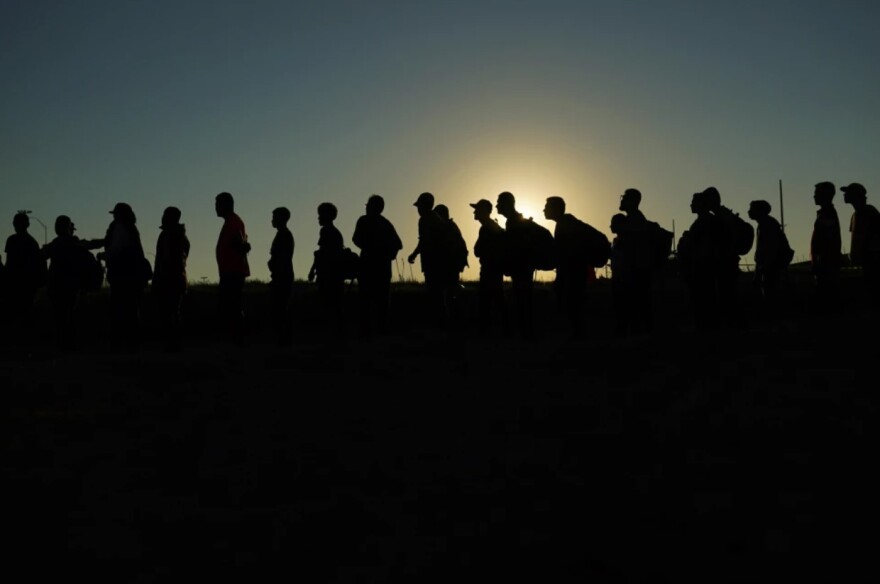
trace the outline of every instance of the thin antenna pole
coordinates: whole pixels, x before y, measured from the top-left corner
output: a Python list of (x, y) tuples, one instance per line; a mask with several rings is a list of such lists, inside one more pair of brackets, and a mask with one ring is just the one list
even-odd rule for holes
[(784, 234), (785, 229), (784, 214), (783, 194), (782, 181), (783, 180), (779, 179), (779, 193), (780, 215), (780, 222), (781, 228)]

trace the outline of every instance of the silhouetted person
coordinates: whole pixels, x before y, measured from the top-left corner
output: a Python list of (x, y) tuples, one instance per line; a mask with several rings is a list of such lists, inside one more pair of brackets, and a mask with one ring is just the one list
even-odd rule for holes
[(152, 292), (156, 302), (162, 337), (166, 350), (175, 351), (180, 350), (181, 334), (181, 311), (182, 301), (188, 287), (186, 266), (190, 248), (190, 242), (186, 234), (185, 225), (180, 223), (181, 212), (178, 208), (171, 206), (165, 209), (161, 219), (160, 234), (157, 240), (154, 271), (152, 283)]
[(628, 331), (637, 334), (653, 331), (653, 291), (656, 265), (655, 261), (656, 253), (652, 237), (651, 224), (639, 208), (643, 196), (638, 189), (628, 187), (620, 197), (619, 210), (625, 213), (628, 220), (625, 224), (627, 255), (626, 265), (628, 288), (627, 302), (629, 303), (628, 311)]
[(506, 243), (506, 232), (492, 216), (493, 204), (484, 198), (472, 204), (474, 219), (480, 223), (478, 234), (473, 250), (480, 263), (478, 298), (478, 321), (480, 334), (489, 334), (495, 325), (499, 326), (502, 333), (505, 337), (509, 332), (509, 325), (503, 287), (505, 264), (507, 258)]
[(272, 211), (271, 226), (276, 229), (276, 233), (271, 244), (268, 265), (270, 276), (270, 294), (273, 322), (275, 329), (276, 344), (281, 346), (291, 343), (291, 324), (290, 305), (294, 281), (293, 258), (295, 243), (294, 237), (288, 226), (290, 215), (289, 209), (285, 207), (278, 207)]
[[(97, 261), (88, 249), (100, 248), (103, 244), (103, 240), (82, 241), (74, 235), (75, 225), (67, 215), (61, 215), (56, 218), (54, 226), (56, 237), (42, 248), (42, 254), (48, 260), (47, 293), (51, 305), (56, 345), (62, 349), (74, 349), (77, 343), (76, 328), (76, 306), (86, 278), (87, 262), (96, 263)], [(86, 258), (83, 254), (88, 254), (91, 258)]]
[(373, 194), (368, 198), (365, 209), (365, 214), (358, 218), (352, 238), (352, 243), (360, 249), (360, 268), (358, 278), (359, 326), (361, 338), (370, 339), (374, 333), (383, 334), (387, 331), (392, 273), (391, 266), (404, 246), (394, 226), (383, 214), (385, 202), (379, 194)]
[(534, 292), (534, 276), (535, 268), (531, 265), (529, 249), (530, 241), (528, 228), (524, 223), (528, 220), (516, 209), (515, 196), (511, 193), (505, 190), (496, 197), (496, 211), (506, 218), (505, 228), (508, 238), (508, 258), (506, 262), (510, 273), (513, 299), (513, 317), (517, 332), (521, 337), (527, 340), (534, 340), (536, 334), (534, 320), (533, 296)]
[(867, 193), (865, 187), (859, 183), (851, 183), (850, 185), (841, 187), (844, 197), (844, 201), (853, 207), (849, 228), (851, 235), (849, 256), (851, 265), (861, 268), (868, 301), (871, 306), (877, 306), (880, 301), (880, 212), (872, 205), (867, 203)]
[(427, 299), (428, 321), (441, 329), (449, 324), (450, 315), (446, 295), (450, 277), (447, 259), (444, 254), (445, 222), (434, 210), (434, 197), (432, 193), (422, 192), (414, 204), (419, 214), (418, 229), (418, 244), (407, 259), (410, 264), (414, 263), (416, 258), (420, 258), (422, 272), (424, 276)]
[(139, 315), (140, 303), (145, 289), (152, 277), (152, 269), (145, 256), (134, 212), (128, 203), (117, 203), (111, 212), (113, 219), (108, 227), (103, 242), (104, 251), (99, 256), (107, 266), (107, 280), (110, 290), (111, 316), (111, 329), (114, 343), (121, 343), (122, 348), (132, 349), (138, 347), (140, 340), (140, 330)]
[(442, 219), (445, 232), (442, 251), (446, 284), (444, 291), (445, 302), (452, 323), (457, 323), (459, 319), (459, 306), (461, 287), (461, 274), (468, 265), (469, 250), (458, 225), (450, 216), (448, 206), (439, 204), (434, 207), (435, 212)]
[(342, 254), (344, 246), (343, 236), (334, 223), (338, 213), (336, 206), (328, 201), (318, 205), (318, 222), (320, 226), (318, 246), (314, 253), (314, 259), (308, 275), (309, 282), (316, 281), (318, 289), (327, 340), (331, 343), (344, 341), (344, 329), (343, 306), (345, 282), (342, 267)]
[(630, 219), (623, 213), (617, 213), (612, 216), (610, 223), (610, 230), (613, 235), (611, 243), (610, 265), (611, 269), (612, 301), (615, 323), (615, 334), (622, 338), (629, 336), (634, 332), (633, 319), (634, 292), (633, 245), (629, 238), (628, 223)]
[(815, 284), (816, 300), (815, 311), (820, 314), (827, 314), (835, 311), (839, 293), (839, 282), (843, 259), (841, 249), (841, 232), (838, 214), (833, 204), (836, 188), (832, 182), (818, 182), (814, 187), (813, 201), (819, 208), (814, 222), (810, 245), (811, 268)]
[(770, 203), (764, 200), (755, 200), (750, 203), (748, 216), (757, 223), (756, 233), (754, 282), (759, 292), (761, 303), (761, 320), (765, 323), (772, 323), (776, 321), (782, 308), (781, 301), (781, 289), (782, 279), (792, 258), (792, 252), (787, 238), (779, 221), (770, 215), (772, 208)]
[(5, 246), (6, 259), (5, 280), (6, 295), (5, 302), (15, 344), (29, 345), (32, 339), (30, 324), (36, 293), (46, 282), (47, 273), (46, 262), (41, 253), (39, 244), (28, 232), (30, 222), (27, 213), (21, 212), (14, 215), (13, 224), (15, 232), (7, 238)]
[(570, 213), (566, 213), (566, 204), (563, 198), (558, 196), (551, 196), (546, 199), (543, 211), (545, 218), (555, 222), (554, 237), (557, 259), (556, 275), (554, 283), (556, 295), (568, 320), (572, 340), (582, 340), (585, 335), (585, 325), (584, 308), (591, 272), (594, 276), (594, 268), (587, 257), (582, 234), (582, 221)]
[(705, 191), (693, 194), (690, 206), (696, 218), (688, 229), (682, 235), (677, 246), (679, 264), (682, 275), (688, 286), (695, 326), (698, 331), (711, 331), (718, 328), (719, 320), (718, 276), (722, 262), (728, 262), (723, 268), (729, 271), (730, 258), (725, 249), (723, 230), (719, 219), (711, 212)]
[(233, 196), (227, 192), (222, 192), (215, 196), (215, 209), (217, 216), (223, 218), (224, 222), (217, 241), (215, 252), (219, 275), (219, 314), (221, 328), (234, 344), (244, 344), (243, 288), (246, 278), (251, 275), (247, 255), (251, 249), (243, 220), (235, 213)]
[(716, 279), (717, 285), (717, 310), (718, 325), (722, 328), (732, 328), (740, 325), (742, 316), (738, 291), (740, 275), (741, 271), (739, 265), (741, 257), (737, 252), (735, 246), (735, 234), (730, 229), (730, 224), (724, 215), (734, 215), (734, 212), (722, 204), (720, 194), (715, 187), (709, 187), (704, 190), (706, 204), (711, 212), (722, 221), (716, 223), (719, 227), (717, 240), (718, 248)]

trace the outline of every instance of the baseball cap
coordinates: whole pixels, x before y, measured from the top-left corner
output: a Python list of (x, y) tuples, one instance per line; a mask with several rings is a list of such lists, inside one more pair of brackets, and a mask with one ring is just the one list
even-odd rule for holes
[(485, 208), (490, 211), (494, 208), (491, 202), (485, 199), (481, 199), (474, 203), (469, 204), (472, 208), (477, 209)]
[(432, 193), (428, 192), (422, 192), (418, 197), (416, 201), (413, 205), (418, 207), (423, 205), (433, 207), (434, 203), (434, 197)]

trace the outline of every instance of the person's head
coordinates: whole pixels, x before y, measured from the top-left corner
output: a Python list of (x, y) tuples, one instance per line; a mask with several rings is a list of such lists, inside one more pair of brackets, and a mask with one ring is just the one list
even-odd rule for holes
[(641, 192), (637, 189), (628, 187), (620, 197), (619, 210), (626, 212), (630, 211), (637, 210), (640, 204), (641, 198)]
[(13, 221), (13, 226), (16, 233), (23, 233), (27, 231), (30, 225), (29, 218), (27, 212), (19, 212), (14, 215)]
[(753, 220), (758, 221), (768, 216), (772, 209), (771, 204), (765, 200), (755, 200), (750, 202), (750, 204), (747, 214)]
[(331, 224), (337, 217), (338, 212), (336, 206), (332, 203), (328, 202), (319, 203), (317, 210), (318, 214), (319, 225), (326, 225)]
[(116, 204), (110, 212), (113, 216), (114, 221), (132, 225), (136, 223), (136, 218), (132, 208), (129, 204), (122, 202)]
[(717, 210), (721, 205), (721, 199), (719, 191), (713, 186), (711, 186), (703, 190), (703, 204), (710, 210)]
[(277, 229), (282, 227), (286, 225), (290, 218), (290, 212), (288, 208), (281, 206), (283, 207), (278, 207), (273, 210), (272, 215), (271, 223), (273, 227)]
[(616, 213), (611, 217), (610, 226), (610, 231), (615, 234), (620, 234), (624, 229), (628, 219), (624, 213)]
[(171, 206), (164, 209), (161, 221), (161, 226), (162, 228), (174, 226), (180, 224), (181, 212), (179, 208)]
[(844, 193), (844, 200), (846, 203), (858, 206), (866, 203), (866, 195), (867, 195), (865, 187), (859, 183), (852, 183), (846, 186), (843, 186), (839, 189)]
[(234, 212), (234, 200), (232, 194), (228, 192), (221, 192), (215, 196), (215, 210), (218, 217), (226, 218)]
[(64, 215), (60, 215), (55, 219), (54, 228), (56, 235), (61, 236), (68, 236), (73, 234), (74, 230), (74, 225), (69, 216)]
[(558, 196), (547, 197), (543, 211), (545, 219), (557, 221), (565, 215), (566, 205), (564, 199)]
[(514, 195), (508, 191), (504, 191), (497, 196), (496, 203), (496, 208), (499, 214), (508, 217), (516, 212)]
[(449, 210), (447, 206), (443, 204), (439, 204), (434, 207), (435, 213), (439, 216), (444, 219), (449, 220), (450, 216)]
[(474, 209), (474, 219), (479, 221), (482, 220), (487, 220), (491, 217), (493, 206), (491, 202), (485, 199), (481, 199), (475, 203), (468, 204)]
[(819, 206), (825, 206), (831, 204), (831, 203), (836, 192), (836, 187), (832, 182), (824, 181), (814, 185), (814, 203)]
[(383, 197), (377, 194), (372, 194), (368, 199), (366, 205), (366, 213), (369, 215), (380, 215), (384, 210), (385, 203)]
[(692, 199), (690, 204), (691, 212), (698, 215), (709, 210), (707, 203), (707, 199), (705, 191), (701, 192), (697, 192), (692, 195)]
[(417, 198), (413, 205), (416, 207), (420, 215), (422, 215), (434, 209), (434, 197), (432, 193), (428, 192), (422, 192)]

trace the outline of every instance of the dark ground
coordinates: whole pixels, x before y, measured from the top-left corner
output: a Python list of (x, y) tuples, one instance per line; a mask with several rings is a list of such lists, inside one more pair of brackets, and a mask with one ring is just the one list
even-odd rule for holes
[[(696, 334), (689, 323), (684, 292), (672, 284), (658, 295), (660, 334), (612, 341), (607, 286), (596, 287), (590, 339), (568, 344), (547, 290), (540, 291), (541, 335), (537, 343), (475, 336), (470, 328), (453, 337), (423, 329), (407, 313), (414, 291), (397, 291), (395, 331), (387, 337), (331, 350), (316, 340), (308, 286), (300, 286), (294, 346), (281, 350), (268, 342), (263, 288), (252, 286), (247, 300), (249, 343), (243, 350), (218, 341), (209, 322), (214, 300), (211, 287), (194, 288), (187, 302), (187, 334), (181, 354), (165, 354), (151, 337), (137, 353), (118, 352), (103, 341), (103, 297), (91, 297), (83, 307), (82, 348), (65, 355), (40, 342), (35, 351), (16, 347), (0, 356), (3, 408), (4, 566), (15, 582), (81, 579), (121, 582), (181, 581), (440, 582), (523, 580), (546, 582), (702, 582), (875, 581), (877, 546), (876, 414), (878, 319), (851, 301), (833, 318), (812, 318), (802, 280), (779, 327), (766, 331), (746, 316), (741, 330), (729, 338)], [(145, 303), (145, 331), (150, 336), (154, 321)]]

